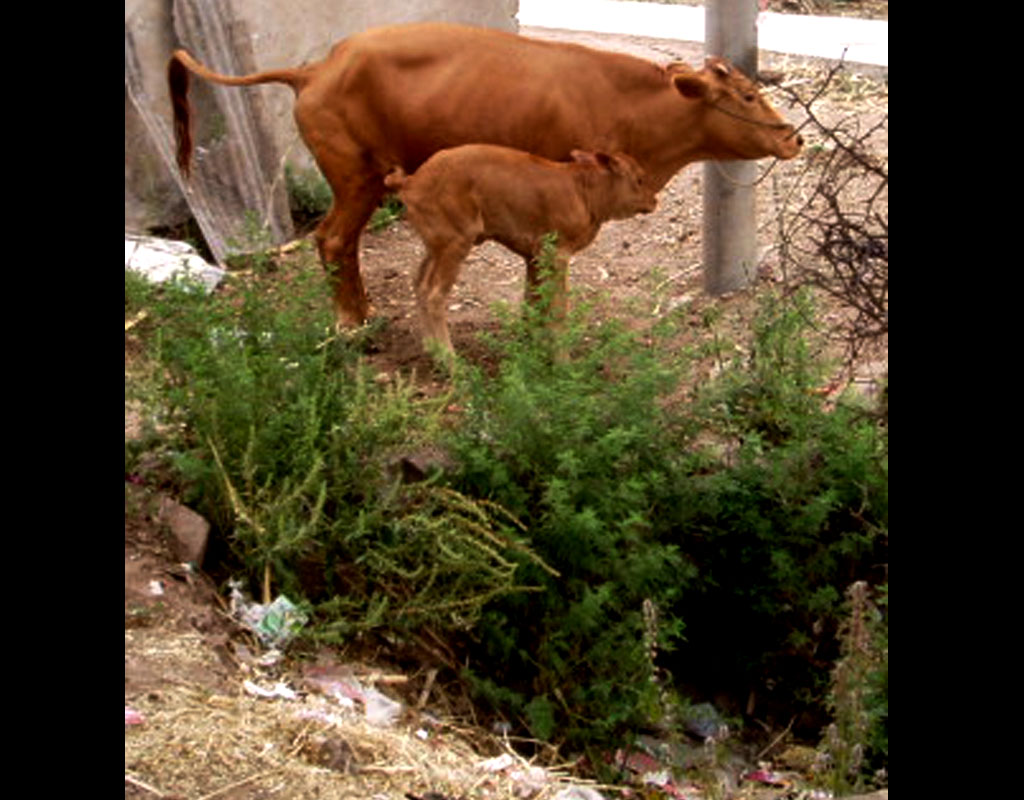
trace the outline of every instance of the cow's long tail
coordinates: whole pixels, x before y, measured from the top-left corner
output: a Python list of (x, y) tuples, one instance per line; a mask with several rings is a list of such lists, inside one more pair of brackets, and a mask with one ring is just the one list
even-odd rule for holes
[(242, 86), (269, 83), (283, 83), (289, 85), (297, 93), (306, 85), (312, 76), (312, 67), (308, 66), (267, 71), (243, 76), (228, 76), (214, 72), (197, 61), (185, 50), (175, 50), (168, 64), (168, 81), (174, 119), (174, 129), (177, 148), (177, 163), (183, 175), (189, 177), (193, 144), (191, 128), (191, 111), (188, 99), (189, 71), (208, 81), (231, 86)]

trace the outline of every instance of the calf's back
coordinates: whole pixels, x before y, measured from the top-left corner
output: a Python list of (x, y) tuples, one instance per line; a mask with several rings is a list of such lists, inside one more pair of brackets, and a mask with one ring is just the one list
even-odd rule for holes
[(643, 173), (634, 160), (625, 154), (606, 155), (573, 151), (573, 162), (557, 163), (528, 153), (492, 145), (468, 145), (440, 152), (427, 161), (414, 176), (404, 179), (388, 178), (388, 184), (401, 187), (400, 196), (408, 208), (410, 219), (430, 249), (436, 250), (455, 238), (477, 242), (492, 238), (528, 259), (536, 254), (544, 235), (553, 231), (559, 235), (559, 247), (573, 253), (591, 242), (603, 221), (651, 211), (656, 204), (653, 187), (646, 185)]

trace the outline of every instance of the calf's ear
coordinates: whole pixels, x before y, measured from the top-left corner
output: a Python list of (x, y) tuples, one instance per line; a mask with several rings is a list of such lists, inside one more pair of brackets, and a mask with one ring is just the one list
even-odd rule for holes
[(635, 159), (623, 152), (617, 152), (607, 156), (607, 166), (612, 171), (624, 175), (633, 175), (642, 178), (644, 174), (643, 170)]
[(570, 154), (571, 159), (576, 162), (581, 164), (598, 165), (598, 160), (599, 154), (588, 151), (578, 150), (573, 150)]

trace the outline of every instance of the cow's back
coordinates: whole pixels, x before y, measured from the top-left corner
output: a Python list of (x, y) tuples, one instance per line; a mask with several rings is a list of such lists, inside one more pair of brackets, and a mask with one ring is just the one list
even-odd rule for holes
[(412, 172), (435, 151), (472, 142), (500, 144), (555, 159), (565, 159), (573, 148), (622, 149), (624, 134), (618, 122), (628, 104), (643, 104), (645, 93), (652, 95), (665, 91), (664, 73), (658, 66), (629, 56), (598, 51), (576, 45), (539, 41), (495, 30), (439, 24), (381, 28), (352, 37), (339, 45), (320, 66), (317, 78), (301, 95), (295, 113), (302, 129), (322, 127), (303, 123), (303, 115), (330, 116), (382, 172), (397, 164)]

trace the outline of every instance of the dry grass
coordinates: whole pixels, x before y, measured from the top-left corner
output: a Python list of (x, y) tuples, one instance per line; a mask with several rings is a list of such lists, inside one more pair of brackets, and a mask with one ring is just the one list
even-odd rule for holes
[[(217, 671), (217, 660), (198, 633), (148, 629), (126, 631), (126, 653), (161, 676), (161, 686), (135, 697), (130, 706), (142, 715), (144, 723), (125, 727), (126, 797), (243, 798), (352, 798), (385, 800), (434, 792), (453, 797), (515, 798), (527, 793), (538, 800), (548, 800), (567, 784), (568, 772), (556, 768), (536, 769), (518, 756), (507, 756), (508, 769), (487, 768), (487, 759), (469, 739), (480, 740), (481, 732), (409, 718), (388, 728), (369, 723), (358, 706), (348, 709), (317, 693), (300, 694), (296, 699), (264, 699), (247, 693), (241, 674), (223, 688), (213, 688), (206, 681), (173, 676)], [(501, 752), (501, 742), (491, 737), (489, 752)]]

